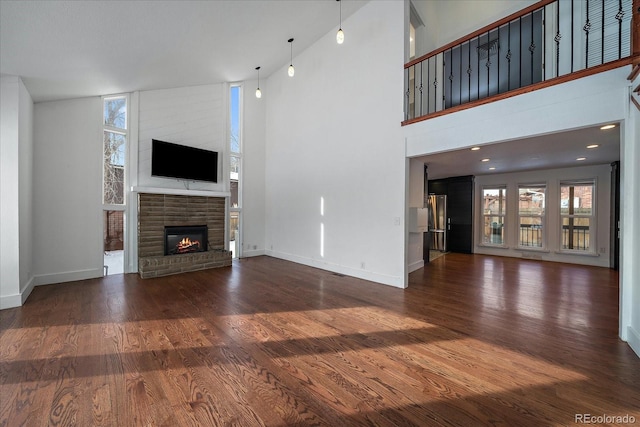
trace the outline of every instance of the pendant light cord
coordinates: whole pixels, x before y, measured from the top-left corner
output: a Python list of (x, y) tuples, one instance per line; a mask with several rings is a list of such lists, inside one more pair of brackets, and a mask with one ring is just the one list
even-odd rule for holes
[(292, 65), (292, 44), (294, 39), (292, 38), (287, 41), (290, 43), (290, 65)]

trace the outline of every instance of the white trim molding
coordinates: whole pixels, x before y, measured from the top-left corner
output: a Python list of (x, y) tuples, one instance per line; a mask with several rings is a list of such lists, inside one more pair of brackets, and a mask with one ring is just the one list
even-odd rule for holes
[(57, 273), (42, 275), (35, 275), (33, 281), (35, 286), (39, 286), (59, 283), (77, 281), (103, 277), (103, 267), (98, 269), (91, 269), (72, 271)]
[(228, 191), (223, 192), (217, 191), (198, 190), (176, 189), (169, 188), (149, 187), (135, 186), (131, 187), (131, 191), (135, 193), (167, 194), (174, 195), (202, 196), (211, 197), (230, 197), (230, 192)]

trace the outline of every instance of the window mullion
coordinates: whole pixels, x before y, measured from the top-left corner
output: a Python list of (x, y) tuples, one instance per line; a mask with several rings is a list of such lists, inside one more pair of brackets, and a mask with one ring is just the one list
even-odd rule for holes
[(123, 129), (115, 127), (104, 125), (104, 131), (107, 132), (115, 133), (117, 134), (126, 136), (128, 132), (127, 131), (126, 129)]

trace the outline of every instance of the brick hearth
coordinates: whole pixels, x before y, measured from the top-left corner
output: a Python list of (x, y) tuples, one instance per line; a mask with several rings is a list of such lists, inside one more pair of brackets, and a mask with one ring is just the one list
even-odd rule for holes
[[(138, 267), (139, 273), (142, 278), (156, 277), (190, 271), (227, 266), (231, 265), (231, 252), (224, 250), (225, 210), (225, 197), (214, 197), (139, 193), (138, 198)], [(168, 256), (164, 256), (164, 226), (197, 225), (207, 224), (208, 232), (208, 251)]]

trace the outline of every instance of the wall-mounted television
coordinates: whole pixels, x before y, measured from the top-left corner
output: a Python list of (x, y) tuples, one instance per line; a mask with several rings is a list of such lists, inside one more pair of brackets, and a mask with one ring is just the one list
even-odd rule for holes
[(218, 177), (218, 152), (191, 147), (153, 139), (152, 144), (151, 175), (158, 177), (163, 177), (211, 182), (217, 183)]

